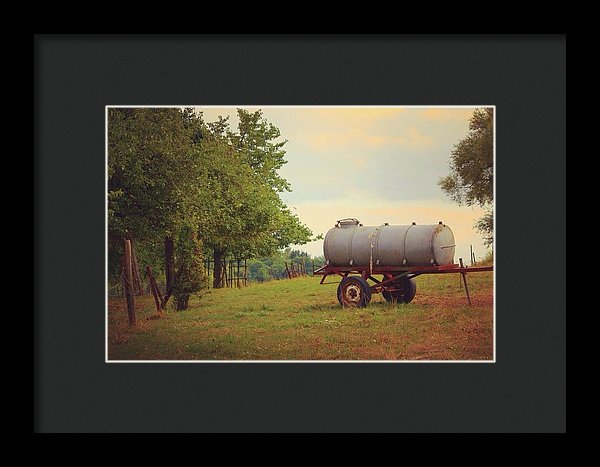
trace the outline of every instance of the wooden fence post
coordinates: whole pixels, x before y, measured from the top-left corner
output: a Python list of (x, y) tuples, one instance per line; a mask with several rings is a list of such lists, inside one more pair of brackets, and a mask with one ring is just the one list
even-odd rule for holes
[[(471, 301), (469, 292), (466, 278), (466, 274), (465, 272), (461, 272), (461, 274), (465, 288), (467, 299), (469, 306), (471, 306)], [(459, 261), (461, 269), (464, 268), (463, 259), (459, 257)]]
[(154, 278), (152, 274), (151, 267), (147, 264), (146, 269), (147, 273), (151, 291), (155, 301), (156, 309), (157, 313), (161, 313), (162, 311), (161, 307), (160, 294), (158, 287)]
[(128, 319), (129, 326), (136, 326), (135, 303), (133, 286), (132, 267), (132, 258), (131, 241), (125, 238), (124, 250), (125, 262), (124, 260), (125, 275), (124, 273), (125, 281), (125, 292), (127, 305)]
[(288, 277), (290, 280), (292, 277), (290, 271), (288, 267), (287, 261), (285, 261), (285, 266)]

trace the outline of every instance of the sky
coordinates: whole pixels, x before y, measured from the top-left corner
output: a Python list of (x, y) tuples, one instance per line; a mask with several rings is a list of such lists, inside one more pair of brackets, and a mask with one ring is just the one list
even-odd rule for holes
[[(356, 217), (364, 225), (379, 225), (387, 221), (390, 225), (409, 224), (437, 224), (440, 220), (452, 229), (456, 240), (455, 263), (460, 256), (469, 264), (471, 244), (477, 259), (486, 255), (487, 249), (472, 224), (485, 213), (480, 207), (459, 206), (452, 202), (439, 187), (438, 180), (449, 173), (449, 160), (453, 146), (467, 134), (469, 119), (475, 107), (433, 107), (421, 108), (399, 107), (243, 107), (250, 111), (262, 109), (264, 118), (281, 130), (281, 138), (288, 141), (285, 145), (287, 163), (278, 172), (290, 183), (292, 191), (280, 194), (283, 200), (315, 234), (325, 234), (339, 218)], [(196, 107), (203, 112), (205, 121), (215, 121), (219, 115), (229, 116), (233, 128), (237, 126), (236, 107)], [(323, 255), (323, 240), (295, 247), (314, 256)]]

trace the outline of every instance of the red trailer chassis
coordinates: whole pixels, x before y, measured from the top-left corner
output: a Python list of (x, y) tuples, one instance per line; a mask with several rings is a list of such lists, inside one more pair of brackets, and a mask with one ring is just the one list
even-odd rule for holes
[[(314, 271), (314, 275), (323, 275), (320, 284), (324, 284), (327, 277), (331, 275), (341, 276), (342, 279), (338, 287), (338, 300), (342, 306), (367, 306), (373, 293), (382, 293), (387, 301), (394, 302), (410, 302), (416, 293), (416, 284), (412, 279), (423, 274), (434, 274), (461, 273), (468, 303), (471, 306), (471, 301), (466, 277), (467, 273), (475, 272), (492, 271), (494, 266), (468, 267), (464, 266), (461, 259), (459, 264), (453, 264), (438, 266), (408, 266), (404, 267), (392, 266), (376, 266), (372, 267), (350, 266), (334, 266), (326, 265)], [(383, 275), (382, 279), (376, 279), (373, 275)], [(372, 281), (374, 285), (368, 284), (368, 280)]]

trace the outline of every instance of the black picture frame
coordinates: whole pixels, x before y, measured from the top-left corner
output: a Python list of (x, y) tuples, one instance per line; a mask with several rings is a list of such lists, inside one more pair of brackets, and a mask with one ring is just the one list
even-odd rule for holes
[[(566, 432), (566, 288), (561, 270), (566, 266), (566, 35), (473, 36), (453, 35), (287, 36), (235, 35), (179, 36), (35, 35), (34, 41), (34, 432)], [(104, 113), (106, 105), (467, 105), (483, 103), (496, 106), (496, 288), (497, 344), (496, 363), (490, 365), (456, 364), (383, 365), (379, 364), (107, 364), (104, 360), (105, 327), (104, 244)]]

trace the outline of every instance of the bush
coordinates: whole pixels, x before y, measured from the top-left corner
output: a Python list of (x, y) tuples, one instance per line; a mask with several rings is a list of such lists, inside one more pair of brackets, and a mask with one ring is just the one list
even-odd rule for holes
[(184, 310), (188, 308), (189, 304), (189, 300), (191, 296), (207, 288), (208, 282), (204, 267), (204, 258), (202, 252), (202, 244), (198, 239), (194, 231), (189, 228), (185, 228), (180, 231), (175, 243), (175, 277), (173, 289), (173, 294), (177, 310)]

